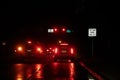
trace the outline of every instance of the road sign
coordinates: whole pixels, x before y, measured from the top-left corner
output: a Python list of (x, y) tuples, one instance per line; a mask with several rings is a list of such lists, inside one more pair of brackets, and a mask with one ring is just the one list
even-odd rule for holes
[(68, 28), (66, 32), (68, 33), (71, 33), (71, 30), (69, 29)]
[(53, 28), (55, 29), (48, 29), (48, 33), (63, 33), (63, 32), (66, 33), (70, 33), (73, 32), (69, 29), (62, 28), (62, 31), (61, 30), (61, 29)]
[[(97, 33), (97, 29), (95, 28), (89, 28), (88, 31), (88, 36), (91, 37), (96, 37)], [(93, 39), (95, 38), (92, 38), (92, 57), (93, 55), (93, 49), (94, 45), (93, 44)]]
[(55, 31), (52, 29), (48, 29), (48, 33), (53, 33)]
[(91, 37), (95, 37), (97, 35), (97, 31), (96, 28), (89, 28), (88, 31), (88, 36)]

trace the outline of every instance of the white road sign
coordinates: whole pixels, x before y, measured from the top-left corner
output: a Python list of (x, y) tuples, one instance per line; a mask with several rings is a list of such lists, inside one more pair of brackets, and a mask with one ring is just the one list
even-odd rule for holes
[(97, 31), (96, 28), (89, 28), (88, 31), (88, 36), (91, 37), (95, 37), (97, 35)]
[(48, 29), (48, 33), (53, 33), (55, 31), (52, 29)]

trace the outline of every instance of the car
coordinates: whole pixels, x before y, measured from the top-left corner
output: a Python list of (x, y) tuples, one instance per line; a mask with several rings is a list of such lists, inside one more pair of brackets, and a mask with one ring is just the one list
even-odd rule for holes
[(67, 43), (62, 43), (58, 44), (59, 45), (55, 48), (54, 49), (54, 60), (57, 61), (66, 61), (70, 62), (74, 60), (76, 56), (76, 52), (75, 47), (74, 47)]
[(17, 43), (19, 44), (15, 45), (15, 47), (14, 51), (16, 56), (38, 56), (42, 54), (43, 54), (43, 50), (42, 46), (39, 42), (25, 41), (26, 42)]

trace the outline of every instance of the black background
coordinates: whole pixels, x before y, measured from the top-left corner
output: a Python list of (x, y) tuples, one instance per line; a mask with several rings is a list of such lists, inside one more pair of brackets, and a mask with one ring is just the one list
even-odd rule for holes
[(50, 27), (50, 26), (56, 24), (54, 25), (60, 24), (65, 25), (69, 25), (74, 31), (73, 35), (76, 43), (81, 49), (83, 53), (87, 54), (90, 52), (91, 48), (91, 38), (88, 37), (88, 28), (91, 27), (96, 27), (97, 29), (97, 36), (94, 40), (95, 52), (96, 53), (95, 55), (103, 58), (111, 60), (113, 57), (115, 61), (119, 59), (118, 55), (119, 55), (117, 51), (119, 51), (119, 50), (116, 44), (118, 44), (119, 40), (118, 39), (118, 33), (116, 25), (115, 27), (117, 14), (116, 10), (115, 4), (113, 1), (95, 0), (89, 0), (91, 1), (85, 0), (73, 0), (65, 1), (60, 0), (52, 1), (53, 0), (47, 1), (48, 0), (40, 1), (24, 1), (20, 0), (22, 1), (15, 1), (1, 2), (3, 3), (0, 9), (0, 37), (1, 42), (4, 41), (13, 41), (13, 44), (15, 40), (21, 39), (27, 36), (32, 37), (39, 39), (42, 38), (37, 34), (43, 34), (41, 33), (48, 34), (44, 32)]

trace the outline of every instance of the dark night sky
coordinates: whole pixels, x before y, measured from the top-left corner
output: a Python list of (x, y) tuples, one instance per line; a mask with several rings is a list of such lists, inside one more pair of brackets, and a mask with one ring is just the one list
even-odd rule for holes
[[(9, 1), (8, 4), (7, 8), (1, 8), (1, 14), (0, 16), (1, 24), (0, 24), (2, 29), (0, 29), (2, 33), (2, 34), (0, 35), (5, 34), (8, 36), (11, 34), (7, 34), (6, 31), (9, 33), (13, 34), (17, 33), (33, 31), (33, 32), (40, 29), (44, 27), (44, 28), (49, 26), (53, 24), (66, 24), (71, 26), (77, 30), (82, 30), (78, 32), (80, 32), (85, 30), (85, 32), (87, 28), (93, 25), (101, 29), (107, 29), (108, 26), (111, 30), (112, 23), (111, 22), (113, 16), (110, 16), (114, 13), (111, 13), (111, 5), (110, 7), (111, 1), (110, 3), (106, 1), (106, 2), (101, 0), (95, 1), (97, 0), (86, 1), (88, 0), (77, 0), (71, 1), (73, 0), (65, 1), (60, 0), (54, 1), (49, 1), (46, 0), (42, 1)], [(9, 30), (6, 30), (7, 29)]]
[[(95, 45), (97, 45), (97, 49), (95, 50), (100, 50), (100, 48), (101, 48), (107, 52), (111, 52), (113, 38), (112, 33), (112, 28), (114, 25), (114, 18), (115, 14), (114, 7), (110, 5), (112, 4), (113, 6), (113, 2), (101, 0), (75, 0), (63, 1), (65, 0), (47, 1), (48, 0), (39, 1), (35, 0), (37, 1), (9, 1), (5, 7), (4, 8), (0, 8), (0, 38), (1, 36), (3, 40), (6, 39), (20, 37), (18, 36), (32, 34), (32, 36), (33, 36), (43, 31), (44, 32), (43, 28), (44, 29), (46, 29), (51, 25), (57, 24), (68, 25), (72, 26), (75, 32), (75, 36), (78, 40), (82, 41), (81, 43), (84, 47), (89, 43), (90, 40), (87, 35), (88, 28), (92, 26), (96, 27), (98, 30), (98, 37), (96, 38)], [(82, 42), (85, 42), (83, 44), (82, 43)], [(84, 44), (85, 43), (85, 46), (84, 45)]]

